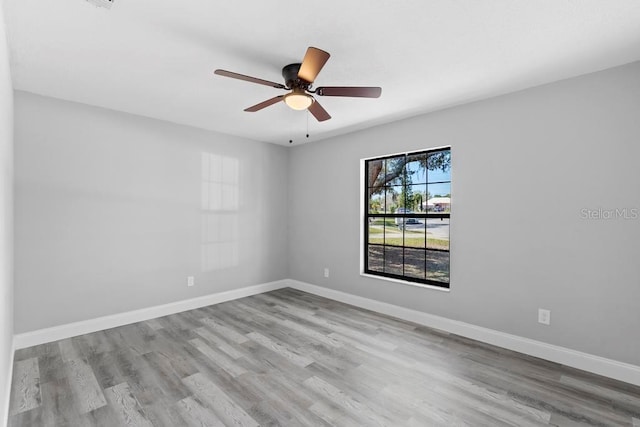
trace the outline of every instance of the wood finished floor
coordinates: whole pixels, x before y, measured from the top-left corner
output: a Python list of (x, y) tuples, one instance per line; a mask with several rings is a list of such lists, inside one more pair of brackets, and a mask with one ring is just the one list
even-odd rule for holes
[(291, 289), (282, 290), (16, 351), (8, 426), (328, 426), (488, 426), (583, 425), (640, 427), (640, 388), (431, 329)]

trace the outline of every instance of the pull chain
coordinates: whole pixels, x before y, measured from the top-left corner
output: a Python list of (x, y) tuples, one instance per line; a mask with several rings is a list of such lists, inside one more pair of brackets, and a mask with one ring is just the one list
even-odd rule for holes
[[(306, 121), (306, 138), (309, 138), (309, 113), (307, 110)], [(289, 141), (289, 144), (293, 144), (293, 140), (291, 138)]]

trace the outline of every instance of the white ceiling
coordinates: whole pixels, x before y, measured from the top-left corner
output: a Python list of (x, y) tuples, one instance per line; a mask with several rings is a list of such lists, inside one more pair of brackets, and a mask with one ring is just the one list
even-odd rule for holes
[[(413, 115), (640, 60), (640, 0), (369, 0), (277, 1), (165, 0), (116, 0), (110, 9), (96, 7), (85, 0), (5, 0), (13, 82), (16, 89), (260, 140), (288, 145), (289, 138), (296, 144), (306, 142), (307, 121), (312, 141)], [(292, 111), (283, 102), (256, 113), (245, 113), (242, 109), (285, 92), (276, 89), (213, 75), (213, 69), (220, 68), (282, 83), (281, 68), (288, 63), (300, 62), (308, 46), (320, 47), (333, 55), (316, 80), (316, 86), (362, 85), (383, 87), (381, 99), (317, 97), (333, 118), (320, 124), (306, 112)]]

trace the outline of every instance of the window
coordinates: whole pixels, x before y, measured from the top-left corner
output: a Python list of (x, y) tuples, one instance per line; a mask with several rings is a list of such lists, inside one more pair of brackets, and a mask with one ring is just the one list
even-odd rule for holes
[(449, 236), (451, 201), (451, 154), (450, 147), (432, 150), (402, 154), (366, 160), (364, 171), (365, 186), (364, 251), (364, 273), (424, 284), (448, 288), (450, 275)]

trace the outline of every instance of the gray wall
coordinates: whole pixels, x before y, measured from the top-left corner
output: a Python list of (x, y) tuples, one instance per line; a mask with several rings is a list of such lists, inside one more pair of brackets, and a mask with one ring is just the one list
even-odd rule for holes
[(5, 32), (5, 22), (3, 12), (3, 1), (0, 0), (0, 424), (4, 423), (7, 411), (10, 364), (13, 336), (13, 293), (12, 260), (13, 256), (12, 225), (13, 204), (12, 200), (13, 180), (13, 92), (10, 74), (8, 50)]
[[(15, 328), (17, 333), (151, 306), (288, 277), (338, 290), (626, 362), (640, 364), (640, 340), (635, 339), (640, 322), (640, 219), (582, 220), (582, 209), (640, 208), (640, 169), (636, 164), (640, 154), (640, 63), (633, 64), (290, 149), (241, 139), (149, 119), (18, 92), (15, 101), (16, 172), (15, 229)], [(450, 293), (359, 276), (360, 158), (451, 144), (453, 153), (452, 273)], [(536, 323), (538, 306), (552, 310), (551, 327)], [(186, 275), (195, 275), (197, 286), (186, 288)], [(331, 268), (331, 278), (322, 278), (323, 267)]]
[[(20, 92), (15, 93), (15, 239), (15, 328), (17, 333), (138, 309), (285, 278), (288, 274), (287, 168), (288, 154), (285, 148), (117, 112)], [(186, 287), (187, 276), (195, 276), (196, 286)]]
[[(402, 121), (292, 149), (290, 157), (290, 278), (625, 362), (640, 365), (640, 219), (582, 220), (582, 209), (640, 208), (640, 63), (633, 64)], [(360, 184), (359, 159), (445, 145), (452, 145), (451, 289), (449, 293), (359, 276)], [(537, 308), (550, 308), (552, 324), (548, 326), (537, 324)], [(330, 267), (330, 279), (323, 278), (324, 267)]]

